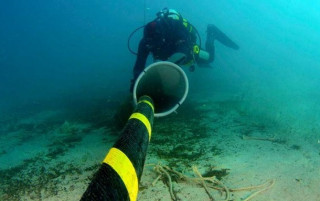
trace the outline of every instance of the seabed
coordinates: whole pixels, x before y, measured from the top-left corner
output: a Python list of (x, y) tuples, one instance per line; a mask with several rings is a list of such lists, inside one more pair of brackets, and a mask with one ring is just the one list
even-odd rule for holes
[[(288, 124), (279, 124), (277, 120), (267, 118), (249, 113), (241, 100), (224, 95), (217, 98), (195, 99), (189, 98), (179, 109), (177, 113), (164, 118), (155, 119), (153, 132), (141, 181), (138, 198), (139, 201), (182, 200), (186, 201), (227, 200), (254, 200), (265, 201), (320, 200), (319, 184), (320, 180), (320, 146), (317, 140), (317, 134), (309, 129)], [(95, 172), (108, 151), (117, 139), (120, 131), (112, 127), (112, 119), (116, 106), (121, 104), (116, 102), (103, 102), (92, 108), (78, 113), (67, 111), (63, 109), (17, 110), (1, 117), (0, 138), (0, 200), (79, 200)]]

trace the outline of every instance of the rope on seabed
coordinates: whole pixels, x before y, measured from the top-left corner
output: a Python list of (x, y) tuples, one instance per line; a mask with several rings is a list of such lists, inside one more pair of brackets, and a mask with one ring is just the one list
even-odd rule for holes
[(198, 177), (189, 177), (177, 171), (170, 168), (170, 167), (159, 164), (149, 164), (148, 166), (154, 166), (154, 170), (159, 174), (157, 178), (152, 182), (152, 186), (155, 186), (157, 182), (160, 178), (166, 177), (168, 181), (168, 185), (170, 194), (172, 200), (177, 200), (177, 198), (173, 192), (173, 188), (172, 177), (177, 176), (179, 180), (183, 180), (187, 182), (195, 183), (203, 186), (210, 199), (211, 200), (215, 200), (211, 193), (209, 192), (209, 188), (225, 192), (225, 197), (224, 201), (230, 201), (230, 192), (249, 191), (257, 189), (261, 189), (242, 199), (243, 201), (247, 201), (251, 200), (259, 194), (270, 189), (275, 183), (275, 179), (270, 180), (260, 185), (246, 187), (230, 189), (214, 176), (210, 177), (203, 177), (198, 170), (196, 166), (192, 166), (193, 172)]

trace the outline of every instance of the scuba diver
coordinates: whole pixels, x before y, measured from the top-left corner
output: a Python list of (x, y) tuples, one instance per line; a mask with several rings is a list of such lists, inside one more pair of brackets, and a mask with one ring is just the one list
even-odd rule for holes
[[(136, 61), (133, 70), (133, 79), (131, 80), (130, 91), (132, 94), (134, 86), (136, 80), (145, 67), (147, 59), (151, 52), (154, 60), (170, 61), (180, 66), (188, 66), (190, 71), (194, 71), (196, 65), (200, 67), (210, 67), (210, 63), (214, 61), (214, 55), (215, 51), (214, 42), (216, 40), (220, 42), (226, 46), (236, 50), (240, 47), (235, 43), (215, 26), (211, 24), (208, 25), (207, 30), (207, 36), (205, 46), (205, 50), (201, 48), (201, 39), (197, 30), (194, 26), (181, 16), (181, 14), (172, 9), (165, 8), (157, 13), (157, 18), (147, 24), (136, 29), (131, 33), (128, 39), (128, 48), (130, 52), (137, 55)], [(132, 102), (132, 95), (130, 94), (119, 107), (114, 117), (114, 125), (119, 129), (123, 128), (134, 108)], [(130, 40), (134, 33), (143, 28), (144, 30), (143, 37), (140, 41), (137, 54), (130, 47)], [(199, 40), (199, 44), (197, 44), (197, 40)]]
[[(217, 40), (226, 46), (236, 50), (240, 47), (215, 26), (212, 24), (207, 25), (207, 36), (205, 46), (205, 50), (201, 49), (201, 39), (197, 30), (194, 26), (181, 16), (181, 14), (172, 9), (165, 8), (157, 13), (157, 18), (144, 26), (144, 30), (143, 37), (140, 41), (138, 49), (136, 61), (133, 70), (133, 78), (131, 81), (130, 92), (132, 92), (134, 84), (140, 73), (144, 70), (149, 53), (152, 53), (154, 60), (170, 61), (180, 66), (189, 66), (189, 69), (192, 73), (195, 69), (195, 65), (202, 67), (208, 67), (211, 62), (213, 62), (215, 52), (214, 41)], [(199, 39), (200, 44), (197, 44), (197, 34)], [(133, 52), (129, 47), (128, 45), (129, 50)], [(129, 38), (130, 39), (135, 30)], [(143, 28), (141, 27), (136, 30)]]

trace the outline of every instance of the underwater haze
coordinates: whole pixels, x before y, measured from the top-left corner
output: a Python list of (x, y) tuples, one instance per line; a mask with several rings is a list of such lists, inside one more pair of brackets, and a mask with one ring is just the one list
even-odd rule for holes
[[(137, 28), (154, 19), (158, 11), (165, 7), (176, 9), (185, 18), (195, 26), (199, 32), (204, 47), (207, 24), (214, 24), (241, 47), (237, 52), (215, 41), (216, 54), (211, 68), (196, 68), (195, 73), (185, 70), (189, 79), (190, 88), (185, 107), (167, 119), (155, 119), (155, 141), (151, 141), (150, 161), (162, 160), (163, 164), (179, 164), (179, 160), (188, 160), (201, 165), (209, 158), (203, 158), (215, 145), (204, 151), (199, 151), (199, 158), (189, 159), (172, 154), (163, 155), (165, 148), (157, 149), (157, 142), (166, 142), (157, 139), (156, 135), (171, 127), (176, 129), (177, 133), (182, 131), (169, 122), (181, 122), (195, 121), (186, 110), (203, 113), (207, 136), (215, 134), (206, 141), (220, 140), (222, 155), (213, 160), (218, 167), (232, 168), (239, 161), (228, 159), (227, 152), (232, 156), (231, 147), (242, 144), (237, 153), (247, 149), (254, 153), (268, 148), (276, 152), (267, 152), (276, 159), (284, 161), (289, 158), (284, 169), (292, 166), (293, 161), (306, 161), (298, 167), (297, 174), (292, 170), (289, 175), (295, 175), (272, 189), (271, 200), (292, 200), (300, 189), (309, 189), (299, 194), (298, 199), (320, 200), (316, 185), (320, 180), (318, 171), (320, 148), (320, 4), (310, 0), (278, 0), (258, 1), (242, 0), (214, 1), (204, 0), (194, 1), (162, 0), (158, 1), (144, 0), (129, 1), (93, 0), (46, 1), (36, 0), (1, 0), (0, 8), (0, 162), (0, 176), (5, 179), (1, 182), (0, 198), (4, 200), (65, 200), (79, 199), (99, 163), (117, 138), (118, 129), (111, 128), (113, 115), (129, 93), (130, 82), (136, 57), (127, 50), (128, 36)], [(43, 177), (22, 181), (15, 179), (27, 177), (21, 165), (33, 168), (45, 163), (54, 169), (38, 170)], [(136, 51), (143, 32), (139, 30), (130, 41), (131, 48)], [(235, 131), (234, 122), (259, 127), (259, 131), (245, 128)], [(263, 160), (258, 165), (280, 167), (272, 163), (272, 159)], [(153, 198), (162, 200), (162, 192), (166, 192), (169, 200), (173, 199), (166, 188)], [(147, 189), (138, 200), (152, 200)], [(69, 164), (71, 158), (78, 159), (83, 168)], [(229, 141), (229, 135), (217, 135), (222, 128), (235, 138)], [(157, 177), (149, 173), (144, 180), (150, 182)], [(226, 183), (232, 186), (242, 182), (229, 179)], [(280, 178), (283, 173), (273, 176), (270, 172), (261, 174)], [(301, 186), (285, 187), (290, 181)], [(292, 190), (290, 197), (280, 192)], [(20, 188), (12, 188), (16, 182), (21, 182)], [(266, 191), (260, 200), (268, 200)], [(191, 124), (200, 130), (202, 124)], [(195, 198), (181, 196), (187, 200), (198, 200)], [(59, 180), (58, 188), (51, 182)], [(250, 141), (262, 144), (246, 145)], [(302, 175), (303, 171), (310, 171), (310, 175)], [(63, 183), (64, 179), (78, 182)], [(194, 141), (197, 135), (189, 133)], [(195, 153), (186, 148), (186, 154)], [(44, 187), (50, 185), (50, 194)], [(263, 177), (255, 184), (268, 179)], [(57, 175), (48, 177), (50, 171)], [(62, 167), (64, 172), (55, 173)], [(276, 157), (278, 149), (283, 151)], [(64, 184), (69, 189), (63, 191)], [(248, 136), (252, 140), (243, 140)], [(253, 175), (247, 175), (246, 180)]]
[[(1, 108), (14, 107), (19, 105), (54, 100), (84, 98), (91, 96), (104, 97), (119, 91), (127, 91), (135, 58), (126, 48), (127, 39), (132, 30), (155, 18), (155, 13), (164, 7), (176, 8), (186, 18), (197, 27), (204, 42), (206, 25), (212, 22), (240, 45), (240, 51), (231, 51), (217, 42), (216, 47), (216, 59), (213, 70), (199, 69), (192, 75), (199, 86), (190, 86), (195, 89), (207, 91), (213, 95), (215, 90), (232, 90), (243, 95), (254, 109), (266, 113), (288, 115), (292, 118), (301, 118), (315, 121), (319, 112), (319, 73), (320, 43), (319, 36), (320, 30), (318, 10), (320, 6), (309, 1), (270, 1), (255, 3), (248, 1), (191, 1), (187, 3), (180, 1), (139, 1), (130, 3), (125, 1), (58, 1), (46, 2), (33, 0), (27, 2), (14, 0), (1, 2), (0, 20), (2, 25), (0, 50), (1, 82)], [(140, 36), (138, 33), (132, 44), (137, 44)], [(144, 14), (144, 6), (148, 7)]]

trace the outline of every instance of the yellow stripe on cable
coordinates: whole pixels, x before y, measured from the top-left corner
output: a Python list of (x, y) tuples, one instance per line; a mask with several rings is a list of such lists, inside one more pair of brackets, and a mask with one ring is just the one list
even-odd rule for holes
[(154, 113), (154, 108), (152, 104), (150, 104), (152, 103), (146, 100), (142, 100), (142, 101), (137, 102), (140, 103), (142, 102), (148, 104), (151, 108)]
[(149, 121), (146, 116), (140, 113), (133, 113), (130, 117), (129, 119), (137, 119), (143, 123), (147, 129), (148, 130), (149, 138), (149, 142), (151, 138), (151, 125)]
[(109, 152), (105, 158), (103, 162), (111, 166), (117, 173), (120, 177), (124, 183), (128, 192), (130, 200), (131, 201), (136, 201), (138, 192), (138, 178), (134, 167), (129, 158), (120, 150), (116, 148), (111, 148)]

